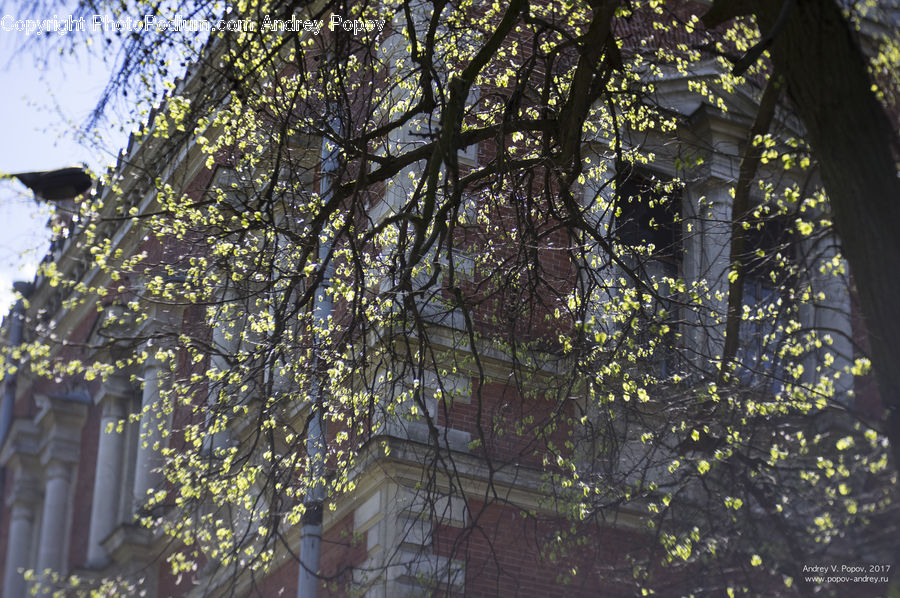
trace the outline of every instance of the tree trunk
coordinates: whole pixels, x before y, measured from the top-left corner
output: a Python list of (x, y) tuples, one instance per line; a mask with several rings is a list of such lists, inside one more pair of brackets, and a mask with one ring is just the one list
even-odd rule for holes
[[(864, 56), (837, 4), (832, 0), (798, 0), (772, 41), (771, 54), (776, 76), (782, 76), (795, 109), (805, 124), (810, 145), (820, 165), (823, 181), (829, 196), (837, 232), (856, 284), (862, 314), (869, 334), (872, 361), (882, 400), (888, 414), (887, 433), (891, 443), (895, 466), (900, 467), (900, 330), (900, 185), (893, 151), (898, 141), (892, 123), (873, 94)], [(772, 30), (782, 6), (781, 0), (767, 0), (754, 6), (760, 29), (765, 33)]]

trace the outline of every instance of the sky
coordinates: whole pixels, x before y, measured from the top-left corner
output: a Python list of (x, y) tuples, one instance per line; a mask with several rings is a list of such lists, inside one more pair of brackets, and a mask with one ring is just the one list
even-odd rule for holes
[[(115, 150), (84, 147), (76, 141), (73, 130), (83, 123), (103, 89), (108, 77), (108, 69), (103, 61), (84, 52), (75, 57), (52, 56), (47, 64), (38, 64), (34, 52), (20, 52), (19, 47), (26, 39), (24, 32), (6, 31), (0, 25), (0, 173), (11, 173), (48, 170), (85, 164), (99, 172), (114, 160)], [(18, 280), (32, 281), (37, 266), (47, 249), (49, 242), (49, 232), (45, 226), (50, 213), (48, 206), (37, 205), (31, 192), (16, 180), (0, 180), (0, 316), (5, 315), (12, 301), (12, 282)], [(125, 138), (124, 134), (107, 134), (106, 148), (117, 148)], [(12, 9), (0, 16), (11, 14), (18, 18)]]

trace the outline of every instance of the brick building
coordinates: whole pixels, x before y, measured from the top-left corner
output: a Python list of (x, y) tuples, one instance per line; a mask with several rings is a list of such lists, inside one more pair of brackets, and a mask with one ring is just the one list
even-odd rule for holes
[[(19, 290), (26, 298), (6, 317), (6, 341), (47, 341), (58, 364), (81, 358), (90, 376), (71, 371), (35, 372), (41, 355), (21, 356), (22, 373), (4, 380), (2, 451), (4, 510), (0, 516), (3, 597), (23, 596), (33, 583), (22, 571), (116, 580), (122, 593), (143, 590), (147, 596), (294, 596), (303, 582), (303, 532), (316, 490), (303, 482), (302, 471), (339, 469), (344, 450), (353, 453), (345, 479), (328, 478), (317, 572), (319, 594), (381, 596), (634, 595), (636, 557), (647, 559), (641, 574), (667, 593), (689, 587), (696, 562), (669, 571), (656, 565), (662, 558), (655, 532), (647, 526), (650, 495), (616, 509), (614, 518), (581, 520), (571, 512), (569, 461), (582, 476), (633, 484), (638, 471), (655, 473), (672, 455), (649, 462), (633, 429), (623, 435), (615, 473), (606, 473), (600, 437), (586, 431), (605, 419), (588, 400), (560, 338), (584, 324), (572, 315), (554, 315), (580, 277), (572, 261), (573, 240), (563, 232), (540, 235), (533, 258), (544, 275), (534, 304), (516, 305), (515, 286), (493, 290), (479, 254), (507, 255), (488, 247), (512, 220), (510, 207), (479, 213), (479, 202), (491, 201), (484, 189), (469, 196), (473, 220), (453, 258), (443, 258), (441, 278), (423, 266), (409, 288), (434, 291), (410, 300), (420, 316), (414, 329), (401, 319), (379, 331), (354, 332), (376, 357), (354, 363), (351, 376), (339, 377), (343, 354), (329, 357), (327, 374), (315, 360), (302, 371), (289, 369), (293, 353), (321, 346), (315, 330), (272, 345), (272, 360), (257, 373), (235, 355), (254, 355), (271, 332), (258, 322), (272, 305), (236, 317), (228, 305), (245, 306), (254, 282), (217, 289), (217, 300), (187, 300), (180, 276), (194, 276), (184, 264), (205, 258), (201, 238), (172, 229), (154, 238), (137, 217), (165, 211), (164, 185), (200, 204), (208, 198), (231, 218), (252, 212), (250, 203), (234, 196), (240, 174), (218, 155), (211, 163), (202, 147), (150, 137), (132, 143), (121, 159), (116, 182), (96, 193), (107, 211), (92, 234), (109, 241), (108, 256), (148, 255), (153, 268), (128, 270), (121, 281), (87, 259), (83, 225), (65, 221), (72, 234), (56, 241), (45, 261), (56, 265)], [(625, 247), (654, 245), (649, 254), (597, 265), (609, 280), (623, 280), (628, 267), (647, 283), (703, 282), (697, 299), (680, 301), (672, 290), (646, 301), (651, 326), (670, 321), (679, 355), (649, 348), (638, 359), (657, 381), (686, 377), (699, 387), (718, 379), (711, 356), (721, 353), (730, 267), (732, 193), (756, 104), (752, 91), (737, 88), (728, 98), (728, 113), (717, 110), (691, 89), (698, 77), (672, 73), (655, 79), (653, 99), (680, 124), (674, 132), (623, 130), (627, 146), (656, 157), (645, 166), (611, 158), (610, 141), (600, 136), (584, 141), (584, 160), (611, 164), (603, 175), (578, 187), (585, 205), (604, 200), (612, 206), (601, 225)], [(854, 357), (847, 276), (810, 276), (827, 301), (802, 307), (797, 316), (810, 329), (831, 330), (829, 372), (845, 372)], [(248, 483), (249, 504), (196, 495), (173, 472), (179, 454), (197, 454), (206, 465), (183, 469), (199, 476), (227, 460), (231, 450), (264, 462), (253, 466), (270, 477)], [(764, 319), (745, 318), (738, 376), (757, 392), (773, 386), (777, 337)], [(596, 338), (638, 339), (644, 329), (602, 309), (638, 286), (637, 281), (592, 288)], [(418, 161), (397, 173), (367, 199), (366, 212), (376, 226), (390, 219), (415, 188)], [(328, 142), (312, 135), (296, 143), (304, 152), (298, 181), (327, 199), (331, 190)], [(748, 309), (775, 310), (780, 303), (769, 266), (747, 275), (744, 293)], [(815, 273), (838, 256), (832, 237), (822, 235), (804, 243), (805, 269)], [(462, 172), (478, 169), (500, 153), (495, 140), (471, 143), (457, 158)], [(341, 321), (351, 309), (324, 290), (303, 322)], [(342, 278), (340, 257), (302, 274), (336, 284)], [(782, 241), (771, 224), (748, 243), (763, 254)], [(665, 425), (664, 399), (654, 396), (640, 426)], [(250, 450), (267, 426), (252, 417), (257, 406), (277, 430), (262, 448)], [(351, 397), (333, 407), (310, 398), (324, 387)], [(219, 429), (215, 420), (221, 406), (249, 408)], [(834, 378), (839, 401), (847, 401), (854, 387), (849, 374)], [(365, 433), (359, 433), (350, 414), (365, 398)], [(371, 296), (401, 293), (388, 274)], [(453, 307), (454, 289), (472, 300), (469, 313)], [(264, 247), (275, 266), (291, 261), (289, 253)], [(247, 472), (236, 467), (223, 483), (240, 487)], [(447, 259), (456, 259), (457, 286), (447, 283)], [(157, 181), (144, 175), (157, 163), (170, 163)], [(428, 361), (399, 359), (419, 352), (427, 335)], [(415, 145), (415, 131), (403, 131), (392, 143)], [(327, 411), (328, 429), (316, 432), (317, 411)], [(233, 531), (214, 539), (188, 528)], [(687, 171), (683, 164), (694, 151), (705, 158)], [(814, 350), (805, 356), (809, 373), (819, 367)], [(315, 441), (327, 447), (317, 464), (312, 456)], [(790, 171), (778, 184), (790, 189), (798, 175)], [(281, 298), (310, 287), (278, 287)], [(106, 289), (106, 295), (91, 298), (89, 289)], [(510, 338), (530, 347), (519, 354)], [(195, 564), (180, 560), (197, 549)], [(53, 271), (74, 283), (59, 285)], [(688, 392), (675, 380), (671, 392)], [(685, 184), (665, 188), (677, 176)]]

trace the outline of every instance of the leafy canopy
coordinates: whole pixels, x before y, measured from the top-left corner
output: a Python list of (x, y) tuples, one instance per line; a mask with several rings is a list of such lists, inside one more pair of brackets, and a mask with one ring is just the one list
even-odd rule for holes
[[(134, 103), (133, 119), (143, 124), (98, 193), (80, 200), (57, 228), (59, 258), (41, 265), (42, 284), (56, 288), (32, 304), (29, 342), (9, 350), (33, 374), (62, 382), (125, 377), (140, 385), (151, 360), (164, 371), (159, 398), (118, 427), (156, 418), (167, 481), (142, 512), (141, 523), (175, 538), (167, 556), (175, 574), (192, 572), (200, 560), (218, 563), (221, 576), (268, 570), (279, 554), (297, 554), (284, 535), (308, 513), (314, 487), (325, 488), (327, 509), (355, 490), (359, 470), (376, 457), (414, 460), (420, 477), (413, 490), (433, 507), (445, 495), (466, 496), (468, 516), (449, 557), (463, 560), (488, 508), (508, 504), (503, 476), (524, 467), (534, 478), (534, 504), (518, 506), (544, 558), (566, 564), (560, 583), (597, 575), (594, 539), (610, 533), (622, 555), (603, 575), (627, 589), (764, 593), (809, 590), (802, 564), (891, 549), (894, 477), (881, 424), (854, 399), (854, 381), (869, 369), (849, 325), (849, 283), (814, 157), (788, 108), (754, 20), (741, 18), (707, 29), (700, 3), (525, 1), (458, 1), (159, 3), (84, 3), (81, 12), (205, 21), (244, 19), (250, 26), (204, 34), (174, 29), (105, 33), (117, 70), (95, 116), (120, 94)], [(896, 98), (896, 44), (873, 35), (871, 69), (885, 102)], [(99, 320), (91, 338), (68, 338), (57, 332), (80, 317)], [(309, 451), (310, 425), (321, 417), (328, 429), (324, 456)], [(844, 16), (863, 27), (877, 21), (862, 4)], [(292, 18), (322, 23), (320, 33), (288, 31)], [(632, 521), (637, 540), (609, 531), (616, 519)], [(393, 438), (414, 438), (419, 452), (397, 455)], [(485, 472), (477, 484), (464, 481), (473, 455)], [(331, 29), (332, 16), (364, 23), (359, 30)], [(721, 126), (730, 144), (701, 130)], [(452, 571), (430, 582), (452, 586)], [(735, 74), (734, 62), (757, 54)]]

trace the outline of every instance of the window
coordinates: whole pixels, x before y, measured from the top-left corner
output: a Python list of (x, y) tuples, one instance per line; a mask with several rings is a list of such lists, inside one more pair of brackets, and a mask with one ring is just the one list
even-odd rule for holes
[[(740, 341), (736, 361), (739, 365), (738, 378), (746, 385), (765, 384), (766, 379), (778, 378), (778, 350), (784, 339), (784, 333), (777, 330), (788, 314), (789, 304), (776, 290), (792, 287), (784, 278), (789, 275), (784, 267), (791, 257), (784, 253), (789, 234), (787, 224), (781, 219), (774, 218), (758, 223), (747, 228), (745, 238), (743, 294), (743, 316), (739, 330)], [(771, 389), (777, 392), (777, 384)]]
[(680, 253), (680, 214), (681, 195), (672, 182), (667, 183), (652, 175), (646, 176), (634, 172), (628, 167), (619, 170), (616, 183), (614, 234), (619, 242), (634, 249), (650, 248), (650, 254), (654, 259), (676, 263)]
[(625, 249), (623, 262), (652, 290), (650, 301), (640, 301), (641, 307), (636, 313), (631, 325), (645, 363), (655, 375), (665, 378), (675, 373), (677, 365), (677, 326), (678, 310), (673, 300), (672, 282), (679, 278), (681, 266), (681, 193), (676, 184), (666, 181), (655, 175), (637, 172), (628, 164), (618, 167), (614, 204), (613, 238)]

